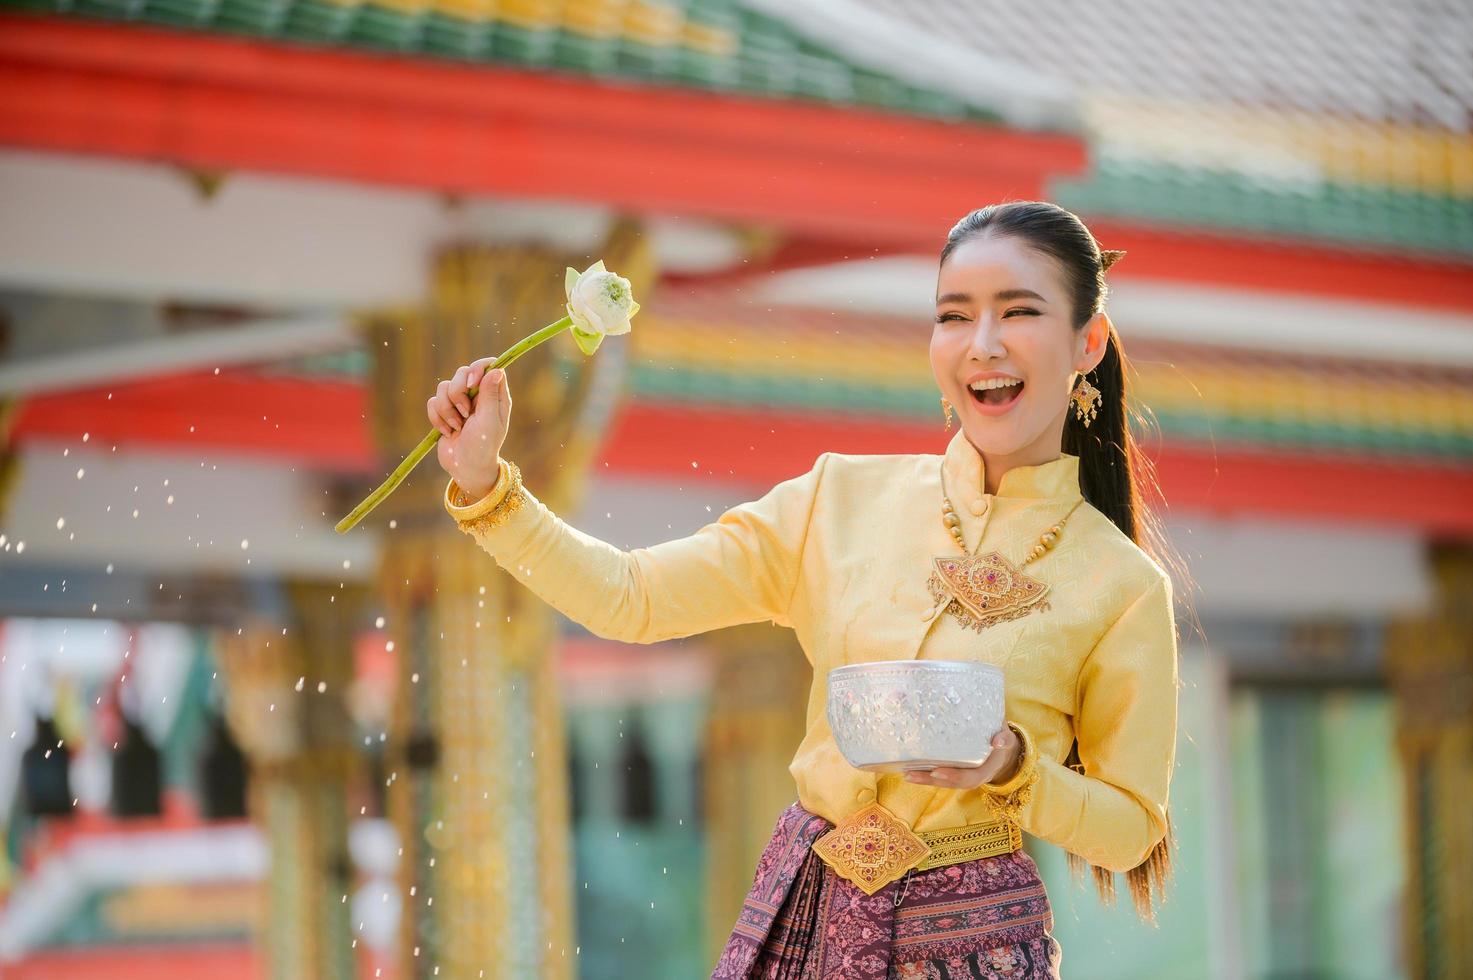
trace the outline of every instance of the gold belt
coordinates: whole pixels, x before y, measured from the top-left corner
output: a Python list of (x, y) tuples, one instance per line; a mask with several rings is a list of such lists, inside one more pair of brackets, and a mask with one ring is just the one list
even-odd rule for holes
[(918, 833), (877, 802), (872, 802), (834, 827), (812, 844), (813, 850), (841, 876), (852, 882), (869, 896), (912, 869), (924, 870), (1017, 850), (1022, 844), (1021, 830), (1014, 822), (1005, 819)]

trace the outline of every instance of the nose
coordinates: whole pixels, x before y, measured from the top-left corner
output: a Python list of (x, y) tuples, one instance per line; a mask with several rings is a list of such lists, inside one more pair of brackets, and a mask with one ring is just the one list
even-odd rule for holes
[(997, 319), (989, 314), (984, 313), (978, 320), (970, 339), (968, 356), (980, 360), (984, 360), (1002, 357), (1005, 353), (1001, 340), (1000, 332), (1001, 328)]

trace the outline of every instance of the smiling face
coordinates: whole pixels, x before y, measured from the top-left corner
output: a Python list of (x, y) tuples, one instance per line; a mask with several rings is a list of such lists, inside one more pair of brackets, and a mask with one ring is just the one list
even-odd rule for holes
[[(941, 393), (953, 404), (965, 435), (984, 457), (989, 492), (1009, 467), (1043, 463), (1059, 457), (1070, 394), (1078, 374), (1092, 370), (1103, 357), (1108, 323), (1103, 313), (1092, 318), (1086, 329), (1076, 330), (1066, 279), (1057, 261), (1035, 250), (1019, 239), (985, 236), (964, 242), (952, 251), (938, 272), (936, 318), (930, 348), (931, 366)], [(974, 394), (969, 384), (991, 388)]]

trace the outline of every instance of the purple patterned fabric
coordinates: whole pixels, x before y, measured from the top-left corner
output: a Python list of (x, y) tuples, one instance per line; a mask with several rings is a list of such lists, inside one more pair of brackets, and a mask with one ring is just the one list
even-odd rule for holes
[(794, 803), (785, 810), (759, 861), (752, 888), (713, 973), (712, 980), (1034, 980), (1058, 980), (1063, 953), (1052, 936), (1053, 912), (1034, 861), (1022, 850), (913, 873), (869, 896), (830, 869), (810, 848), (833, 825)]

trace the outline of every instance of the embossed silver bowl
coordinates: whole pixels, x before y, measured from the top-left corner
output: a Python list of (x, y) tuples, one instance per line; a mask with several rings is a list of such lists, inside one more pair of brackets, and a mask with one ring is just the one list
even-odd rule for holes
[(989, 755), (991, 738), (1005, 725), (1004, 672), (995, 665), (964, 661), (890, 660), (840, 666), (828, 672), (827, 717), (838, 747), (850, 764), (862, 770), (882, 772), (980, 766)]

